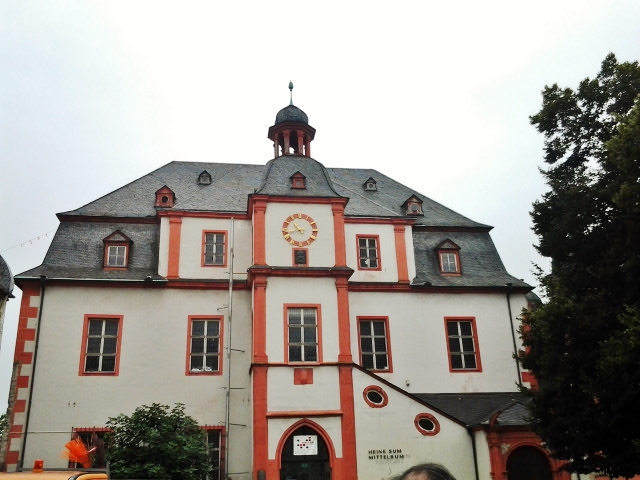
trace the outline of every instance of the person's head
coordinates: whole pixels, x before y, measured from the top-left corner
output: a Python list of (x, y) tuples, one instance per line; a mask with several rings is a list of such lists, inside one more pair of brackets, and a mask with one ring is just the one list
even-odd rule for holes
[(396, 480), (456, 480), (447, 469), (441, 465), (432, 463), (426, 463), (413, 466), (400, 475)]

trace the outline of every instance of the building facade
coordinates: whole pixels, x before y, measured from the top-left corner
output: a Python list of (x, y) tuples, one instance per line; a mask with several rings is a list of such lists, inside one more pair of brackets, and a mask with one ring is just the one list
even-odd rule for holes
[(531, 287), (506, 272), (489, 234), (491, 227), (472, 221), (373, 169), (327, 168), (310, 156), (315, 130), (302, 110), (292, 104), (280, 110), (268, 132), (275, 157), (265, 165), (172, 162), (78, 209), (58, 214), (60, 225), (42, 265), (15, 277), (23, 292), (16, 351), (10, 437), (5, 462), (8, 470), (30, 465), (39, 457), (49, 466), (62, 466), (60, 451), (73, 433), (103, 432), (107, 419), (151, 403), (184, 404), (186, 412), (201, 424), (219, 468), (214, 478), (303, 480), (386, 479), (419, 462), (442, 462), (458, 479), (567, 479), (526, 426), (526, 408), (517, 386), (530, 380), (513, 358), (520, 347), (517, 316), (526, 305)]

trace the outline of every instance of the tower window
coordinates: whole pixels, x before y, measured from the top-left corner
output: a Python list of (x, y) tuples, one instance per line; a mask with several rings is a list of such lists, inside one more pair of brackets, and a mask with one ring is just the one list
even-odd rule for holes
[(306, 189), (306, 177), (302, 174), (300, 172), (296, 172), (295, 174), (290, 177), (291, 183), (291, 188), (294, 189)]

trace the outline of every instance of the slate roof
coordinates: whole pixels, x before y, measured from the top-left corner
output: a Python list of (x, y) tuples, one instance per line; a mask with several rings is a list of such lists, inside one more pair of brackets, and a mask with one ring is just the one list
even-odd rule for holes
[[(159, 238), (155, 192), (166, 186), (176, 194), (173, 210), (198, 212), (213, 211), (231, 214), (247, 214), (249, 195), (260, 194), (275, 196), (346, 198), (345, 216), (350, 217), (377, 218), (410, 218), (414, 223), (414, 245), (417, 273), (411, 284), (419, 286), (454, 287), (493, 287), (504, 288), (507, 283), (524, 288), (531, 288), (506, 272), (488, 232), (493, 228), (467, 218), (373, 169), (327, 168), (312, 158), (299, 155), (284, 155), (271, 160), (264, 165), (201, 162), (171, 162), (128, 184), (77, 209), (57, 214), (62, 221), (42, 265), (19, 275), (24, 278), (46, 275), (50, 278), (143, 279), (149, 275), (156, 279)], [(102, 267), (104, 246), (102, 240), (118, 229), (133, 240), (131, 262), (127, 270), (105, 271)], [(435, 247), (448, 238), (459, 246), (462, 271), (462, 276), (444, 276), (440, 274)], [(414, 195), (422, 201), (423, 215), (407, 217), (403, 204)], [(306, 189), (290, 189), (290, 177), (299, 171), (306, 177)], [(204, 170), (211, 175), (211, 184), (198, 184), (198, 177)], [(376, 190), (364, 190), (363, 184), (371, 178), (375, 181)]]
[(426, 403), (432, 405), (447, 414), (469, 426), (487, 425), (495, 416), (495, 424), (505, 426), (527, 426), (529, 415), (527, 407), (528, 401), (524, 394), (517, 392), (491, 392), (487, 393), (432, 393), (414, 394), (414, 396)]

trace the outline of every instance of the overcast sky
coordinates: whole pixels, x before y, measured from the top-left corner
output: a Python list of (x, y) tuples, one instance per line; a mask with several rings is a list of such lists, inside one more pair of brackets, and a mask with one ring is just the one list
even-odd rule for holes
[[(15, 275), (40, 264), (58, 224), (56, 213), (75, 209), (173, 160), (265, 164), (274, 153), (266, 134), (278, 110), (289, 103), (288, 81), (294, 81), (294, 103), (306, 112), (317, 132), (312, 148), (313, 157), (328, 167), (374, 168), (475, 221), (494, 226), (492, 236), (509, 273), (534, 285), (533, 264), (548, 265), (535, 251), (529, 210), (546, 189), (540, 174), (543, 140), (527, 119), (541, 108), (541, 90), (548, 84), (575, 87), (582, 78), (595, 76), (605, 55), (613, 51), (621, 62), (640, 60), (640, 2), (579, 0), (497, 1), (290, 1), (123, 1), (0, 0), (0, 252)], [(0, 410), (6, 404), (21, 293), (17, 287), (7, 309), (0, 356)]]

